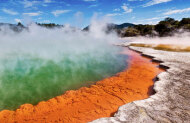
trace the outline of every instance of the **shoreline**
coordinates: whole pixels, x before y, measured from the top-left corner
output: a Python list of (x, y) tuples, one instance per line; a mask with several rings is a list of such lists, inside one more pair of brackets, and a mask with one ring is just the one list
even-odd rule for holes
[[(124, 105), (120, 107), (113, 117), (97, 119), (91, 123), (99, 123), (99, 122), (103, 123), (124, 122), (129, 123), (127, 122), (133, 123), (140, 122), (153, 122), (151, 123), (164, 122), (171, 123), (176, 122), (180, 122), (178, 123), (185, 122), (183, 123), (189, 122), (190, 116), (190, 92), (189, 88), (190, 76), (189, 72), (190, 66), (190, 53), (186, 52), (172, 52), (150, 49), (152, 48), (134, 47), (130, 46), (129, 48), (149, 57), (153, 60), (161, 64), (159, 66), (167, 71), (160, 73), (157, 77), (157, 81), (154, 85), (155, 94), (146, 99), (132, 102)], [(125, 44), (122, 45), (125, 46)]]
[[(5, 110), (0, 112), (0, 122), (16, 122), (14, 121), (21, 122), (66, 122), (87, 122), (103, 117), (108, 117), (112, 116), (117, 111), (118, 107), (127, 103), (131, 102), (135, 100), (139, 100), (147, 98), (150, 96), (150, 87), (154, 85), (153, 79), (157, 76), (158, 72), (159, 73), (163, 71), (156, 67), (159, 63), (152, 63), (149, 59), (139, 55), (139, 54), (129, 50), (124, 52), (130, 54), (131, 63), (129, 68), (119, 73), (115, 76), (107, 78), (97, 82), (96, 84), (89, 87), (83, 87), (75, 91), (71, 90), (60, 96), (58, 96), (47, 101), (43, 101), (38, 104), (34, 106), (30, 104), (25, 104), (15, 111), (11, 111)], [(145, 83), (140, 82), (143, 78), (147, 82)]]

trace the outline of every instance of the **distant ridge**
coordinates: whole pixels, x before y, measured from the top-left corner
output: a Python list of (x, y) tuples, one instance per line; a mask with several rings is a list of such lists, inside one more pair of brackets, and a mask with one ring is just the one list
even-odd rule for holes
[[(4, 23), (0, 23), (0, 27), (6, 27), (7, 27), (16, 32), (20, 32), (24, 29), (27, 27), (23, 27), (25, 26), (20, 23), (16, 24)], [(3, 30), (5, 31), (7, 29), (3, 28), (5, 29), (1, 28), (0, 29), (0, 31), (4, 31)]]
[(129, 27), (131, 27), (135, 26), (135, 24), (129, 23), (124, 23), (119, 25), (115, 24), (115, 26), (117, 29), (121, 29)]
[[(107, 26), (108, 27), (104, 30), (107, 32), (122, 30), (129, 27), (134, 27), (135, 25), (136, 24), (128, 23), (118, 24), (108, 23)], [(5, 26), (10, 28), (11, 29), (16, 32), (20, 32), (24, 29), (27, 29), (27, 27), (26, 27), (20, 23), (16, 24), (4, 23), (0, 23), (0, 27)], [(51, 23), (48, 24), (44, 23), (35, 23), (38, 25), (42, 27), (51, 28), (60, 28), (65, 26), (63, 25), (62, 25)], [(88, 31), (90, 26), (90, 25), (88, 26), (81, 30), (85, 31)], [(2, 31), (1, 28), (0, 29), (0, 31)]]
[[(107, 25), (107, 30), (111, 31), (112, 30), (117, 30), (120, 29), (118, 30), (123, 29), (128, 27), (132, 27), (136, 25), (131, 23), (115, 24), (111, 23), (110, 23), (108, 24)], [(88, 26), (83, 29), (84, 31), (88, 31), (90, 27), (90, 25)]]

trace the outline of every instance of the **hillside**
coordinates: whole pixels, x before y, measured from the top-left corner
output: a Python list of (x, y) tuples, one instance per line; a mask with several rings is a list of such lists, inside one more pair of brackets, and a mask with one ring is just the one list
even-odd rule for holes
[(190, 18), (183, 18), (183, 19), (179, 21), (172, 18), (165, 18), (164, 20), (159, 22), (158, 24), (154, 25), (136, 25), (132, 27), (126, 28), (128, 29), (124, 29), (119, 33), (118, 33), (121, 37), (125, 37), (138, 36), (158, 36), (162, 37), (167, 36), (171, 36), (176, 33), (179, 33), (185, 31), (190, 31)]
[[(127, 23), (119, 24), (108, 23), (107, 26), (106, 32), (107, 31), (111, 32), (109, 31), (115, 31), (123, 29), (130, 27), (136, 26), (135, 25), (131, 23)], [(84, 31), (88, 31), (91, 25), (88, 26), (83, 29)]]

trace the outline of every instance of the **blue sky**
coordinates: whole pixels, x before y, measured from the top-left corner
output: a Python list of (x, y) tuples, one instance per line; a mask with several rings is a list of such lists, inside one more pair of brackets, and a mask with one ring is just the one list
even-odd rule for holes
[(112, 20), (112, 22), (119, 24), (121, 23), (128, 22), (137, 24), (141, 23), (142, 24), (155, 24), (159, 21), (164, 19), (166, 17), (171, 17), (179, 20), (184, 17), (190, 17), (190, 0), (0, 0), (0, 22), (11, 23), (16, 23), (20, 21), (23, 23), (27, 23), (33, 21), (35, 22), (46, 23), (69, 24), (73, 26), (84, 27), (90, 23), (92, 17), (96, 15), (96, 16), (101, 18), (106, 17)]

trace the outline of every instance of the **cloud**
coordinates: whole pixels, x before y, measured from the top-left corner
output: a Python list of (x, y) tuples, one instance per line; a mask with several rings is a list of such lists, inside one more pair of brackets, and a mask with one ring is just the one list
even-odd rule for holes
[(131, 13), (133, 10), (134, 9), (128, 8), (127, 4), (124, 3), (121, 7), (124, 11), (124, 13)]
[(51, 12), (54, 16), (58, 16), (62, 14), (70, 12), (72, 10), (56, 10)]
[(47, 7), (49, 5), (45, 4), (42, 4), (42, 6)]
[(35, 4), (39, 4), (41, 2), (39, 1), (34, 1), (36, 0), (32, 1), (24, 0), (25, 1), (21, 2), (24, 6), (24, 8), (26, 8), (34, 6)]
[(43, 17), (39, 17), (38, 20), (41, 20), (42, 18)]
[(97, 0), (84, 0), (82, 1), (89, 2), (93, 2)]
[(75, 21), (74, 21), (76, 25), (76, 26), (80, 27), (83, 23), (84, 19), (84, 15), (83, 12), (82, 12), (79, 11), (75, 13), (74, 16)]
[(146, 21), (150, 21), (163, 19), (168, 17), (166, 16), (162, 17), (156, 17), (145, 19), (143, 20)]
[(4, 18), (0, 16), (0, 20), (3, 20)]
[[(121, 7), (121, 9), (119, 8), (117, 8), (113, 10), (115, 13), (109, 13), (105, 15), (109, 17), (115, 16), (124, 15), (122, 14), (130, 13), (134, 10), (130, 8), (127, 6), (128, 5), (124, 3)], [(123, 12), (117, 13), (122, 10), (123, 10)]]
[(121, 11), (119, 10), (121, 9), (117, 8), (112, 11)]
[(97, 4), (93, 4), (95, 5), (91, 5), (87, 8), (91, 8), (96, 7), (99, 5)]
[(44, 0), (44, 3), (52, 3), (52, 0)]
[(184, 8), (186, 9), (181, 9), (171, 10), (163, 14), (166, 15), (179, 14), (187, 12), (190, 12), (190, 8)]
[(128, 0), (129, 2), (138, 1), (144, 1), (142, 0)]
[(141, 20), (138, 20), (138, 24), (157, 24), (160, 20), (168, 17), (169, 16), (165, 16), (161, 17), (157, 17), (149, 18)]
[(77, 12), (73, 15), (77, 18), (81, 18), (83, 15), (83, 13), (79, 11)]
[(139, 24), (148, 24), (153, 25), (158, 24), (159, 21), (143, 21), (139, 20), (141, 21), (133, 22), (133, 23), (138, 25)]
[(122, 15), (121, 13), (110, 13), (105, 16), (111, 17), (115, 16)]
[(34, 16), (38, 16), (42, 14), (42, 12), (40, 11), (36, 12), (26, 13), (23, 13), (23, 15)]
[(151, 18), (145, 19), (145, 21), (149, 21), (156, 20), (160, 19), (160, 17), (155, 17)]
[(48, 20), (44, 20), (40, 23), (50, 23), (52, 21)]
[(47, 0), (39, 1), (35, 0), (29, 1), (30, 0), (25, 0), (21, 2), (24, 6), (24, 8), (34, 7), (32, 6), (36, 5), (40, 5), (41, 3), (41, 5), (46, 7), (48, 5), (45, 5), (53, 2), (52, 0)]
[(14, 18), (15, 22), (20, 23), (18, 22), (22, 22), (21, 19), (19, 19), (15, 18), (15, 20)]
[(153, 6), (154, 5), (158, 4), (165, 3), (172, 1), (173, 0), (151, 0), (151, 1), (143, 5), (143, 7)]
[(2, 11), (8, 14), (13, 15), (18, 15), (18, 12), (13, 11), (9, 9), (3, 8)]

